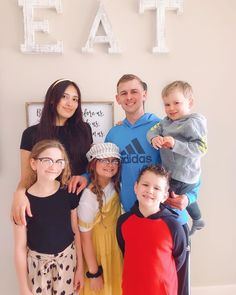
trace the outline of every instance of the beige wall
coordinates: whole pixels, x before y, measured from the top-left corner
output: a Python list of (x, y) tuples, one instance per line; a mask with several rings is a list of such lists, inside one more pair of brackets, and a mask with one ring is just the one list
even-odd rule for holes
[[(19, 177), (19, 143), (22, 131), (26, 127), (25, 102), (43, 98), (46, 90), (52, 81), (62, 77), (67, 77), (79, 83), (84, 99), (93, 100), (97, 99), (106, 100), (114, 99), (116, 82), (123, 73), (136, 73), (149, 85), (149, 97), (145, 110), (154, 111), (158, 116), (163, 116), (160, 92), (165, 84), (174, 79), (186, 79), (194, 86), (196, 97), (195, 110), (201, 112), (208, 118), (209, 136), (209, 153), (203, 160), (202, 187), (199, 201), (207, 224), (206, 229), (196, 234), (192, 240), (192, 286), (236, 284), (235, 233), (235, 174), (234, 170), (236, 145), (234, 126), (236, 105), (235, 100), (236, 4), (236, 0), (208, 0), (202, 1), (184, 0), (184, 14), (179, 16), (169, 11), (166, 17), (167, 24), (166, 31), (170, 53), (165, 55), (153, 55), (150, 51), (154, 44), (154, 12), (146, 12), (142, 15), (138, 14), (138, 0), (104, 0), (104, 5), (112, 23), (114, 33), (119, 40), (124, 52), (120, 55), (108, 55), (106, 46), (96, 46), (94, 55), (81, 54), (80, 50), (85, 44), (97, 7), (97, 0), (62, 0), (64, 10), (62, 15), (56, 14), (54, 10), (43, 10), (35, 15), (48, 18), (51, 26), (51, 35), (46, 39), (51, 41), (64, 40), (64, 55), (23, 55), (18, 48), (23, 41), (23, 23), (22, 8), (18, 7), (17, 0), (1, 0), (0, 53), (0, 183), (2, 187), (0, 209), (1, 246), (0, 275), (1, 294), (16, 294), (17, 288), (12, 256), (13, 251), (12, 230), (9, 220), (9, 212), (11, 197)], [(116, 103), (115, 108), (115, 120), (122, 119), (123, 113)], [(40, 39), (45, 39), (41, 34)]]

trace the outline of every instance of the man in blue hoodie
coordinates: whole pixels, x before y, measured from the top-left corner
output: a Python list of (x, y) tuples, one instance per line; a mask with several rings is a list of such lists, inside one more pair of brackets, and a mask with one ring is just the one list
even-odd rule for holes
[(134, 191), (134, 184), (136, 181), (140, 170), (146, 165), (154, 163), (160, 163), (160, 156), (159, 152), (149, 144), (146, 138), (147, 131), (154, 125), (160, 121), (154, 114), (148, 113), (144, 113), (144, 106), (147, 96), (147, 92), (144, 88), (141, 79), (133, 75), (124, 75), (119, 81), (117, 85), (117, 92), (116, 99), (118, 103), (123, 109), (127, 117), (123, 120), (122, 124), (114, 126), (108, 133), (105, 141), (114, 143), (119, 147), (122, 160), (122, 165), (121, 180), (122, 186), (120, 195), (121, 201), (125, 211), (129, 211), (136, 201), (136, 197)]
[[(157, 164), (161, 162), (159, 153), (149, 144), (146, 138), (146, 134), (149, 129), (161, 120), (153, 114), (144, 112), (144, 104), (147, 98), (147, 93), (146, 84), (138, 77), (132, 74), (122, 75), (117, 84), (117, 91), (116, 100), (125, 112), (126, 117), (121, 124), (113, 127), (107, 134), (105, 141), (114, 143), (119, 147), (122, 160), (121, 179), (121, 190), (120, 194), (121, 202), (125, 211), (129, 211), (136, 201), (136, 197), (134, 191), (134, 185), (140, 171), (145, 166), (151, 164)], [(179, 222), (183, 225), (188, 241), (188, 230), (187, 223), (188, 217), (185, 208), (191, 203), (196, 201), (197, 196), (200, 184), (191, 192), (186, 195), (182, 195), (178, 196), (173, 193), (172, 197), (166, 201), (179, 215)], [(178, 283), (179, 281), (178, 295), (186, 295), (190, 294), (188, 274), (188, 254), (184, 264), (178, 273)]]

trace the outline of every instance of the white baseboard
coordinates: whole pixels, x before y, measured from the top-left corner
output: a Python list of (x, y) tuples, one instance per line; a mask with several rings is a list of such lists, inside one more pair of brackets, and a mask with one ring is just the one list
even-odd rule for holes
[(236, 293), (236, 285), (223, 285), (225, 286), (220, 285), (219, 286), (215, 286), (199, 287), (192, 287), (191, 290), (191, 295), (235, 295)]

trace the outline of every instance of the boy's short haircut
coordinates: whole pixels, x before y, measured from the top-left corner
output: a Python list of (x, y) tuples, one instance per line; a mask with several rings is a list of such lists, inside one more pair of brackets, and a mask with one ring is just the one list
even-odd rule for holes
[(141, 80), (138, 76), (131, 74), (126, 74), (122, 76), (117, 83), (117, 91), (118, 93), (118, 88), (121, 83), (133, 80), (137, 80), (143, 88), (144, 90), (148, 90), (144, 88), (147, 84)]
[(144, 166), (141, 170), (139, 174), (137, 179), (137, 183), (139, 182), (142, 176), (145, 172), (151, 172), (158, 176), (163, 177), (165, 180), (166, 178), (166, 189), (168, 192), (170, 179), (171, 176), (169, 172), (162, 166), (160, 165), (147, 165), (149, 166)]
[(164, 87), (161, 94), (162, 96), (162, 98), (168, 96), (172, 91), (177, 89), (181, 91), (185, 97), (186, 98), (190, 99), (193, 98), (193, 90), (191, 85), (187, 82), (179, 80), (178, 80), (171, 83)]

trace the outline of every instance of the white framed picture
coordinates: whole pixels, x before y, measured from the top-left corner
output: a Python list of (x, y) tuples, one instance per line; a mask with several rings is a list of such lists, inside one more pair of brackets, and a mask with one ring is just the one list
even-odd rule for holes
[[(107, 134), (110, 129), (114, 124), (114, 103), (111, 101), (83, 101), (81, 104), (82, 108), (83, 116), (85, 122), (89, 123), (92, 129), (93, 139), (94, 143), (103, 142)], [(39, 123), (41, 117), (43, 106), (43, 102), (37, 101), (39, 102), (26, 102), (26, 115), (27, 127), (34, 125)]]

